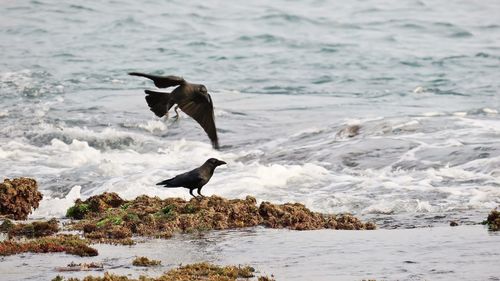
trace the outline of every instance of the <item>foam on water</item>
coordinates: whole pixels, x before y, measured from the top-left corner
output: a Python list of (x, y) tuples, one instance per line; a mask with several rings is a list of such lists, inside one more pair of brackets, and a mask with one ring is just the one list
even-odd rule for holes
[(44, 197), (39, 206), (31, 215), (30, 213), (30, 218), (35, 219), (44, 219), (50, 217), (55, 217), (57, 218), (66, 216), (66, 211), (72, 206), (74, 205), (75, 200), (82, 198), (80, 192), (82, 187), (78, 186), (74, 186), (66, 196), (62, 198), (56, 197), (52, 197), (48, 192), (44, 192)]
[[(468, 151), (467, 131), (455, 130), (447, 132), (438, 129), (433, 135), (416, 133), (424, 125), (428, 127), (429, 118), (444, 118), (440, 116), (427, 116), (423, 119), (397, 120), (375, 118), (364, 121), (358, 120), (345, 121), (349, 124), (356, 124), (362, 127), (361, 135), (350, 138), (333, 140), (330, 144), (333, 154), (320, 161), (307, 161), (296, 164), (279, 161), (274, 163), (273, 158), (280, 159), (282, 154), (297, 155), (294, 148), (290, 149), (289, 142), (299, 143), (303, 153), (315, 151), (328, 143), (323, 140), (326, 135), (334, 136), (340, 126), (332, 128), (318, 127), (299, 131), (289, 136), (268, 141), (256, 149), (244, 150), (216, 151), (206, 142), (188, 141), (184, 139), (173, 140), (152, 134), (155, 130), (146, 133), (129, 129), (134, 127), (140, 129), (145, 125), (163, 128), (164, 120), (142, 121), (133, 126), (107, 128), (67, 127), (45, 123), (38, 125), (33, 131), (36, 136), (54, 136), (47, 144), (30, 143), (23, 137), (14, 138), (0, 146), (0, 156), (4, 170), (16, 163), (13, 175), (38, 177), (45, 196), (41, 206), (32, 216), (37, 218), (45, 216), (64, 216), (66, 210), (76, 198), (84, 198), (104, 192), (115, 192), (127, 199), (132, 199), (142, 194), (164, 198), (171, 196), (190, 197), (186, 190), (157, 187), (155, 183), (191, 169), (211, 157), (224, 159), (229, 165), (219, 167), (211, 181), (203, 190), (204, 195), (218, 194), (222, 196), (243, 198), (247, 195), (256, 196), (259, 201), (266, 200), (277, 202), (303, 202), (314, 210), (325, 212), (351, 212), (376, 219), (384, 219), (384, 215), (403, 214), (434, 214), (467, 210), (487, 210), (500, 204), (500, 195), (498, 179), (500, 172), (500, 156), (497, 143), (488, 149), (488, 157), (469, 159), (466, 153), (452, 165), (448, 162), (436, 159), (429, 152), (435, 149), (457, 151)], [(408, 149), (402, 149), (395, 159), (379, 167), (370, 164), (370, 156), (360, 158), (356, 156), (357, 165), (346, 167), (335, 163), (356, 147), (368, 143), (385, 138), (417, 144)], [(489, 133), (496, 124), (495, 120), (482, 121), (463, 117), (451, 117), (455, 124), (468, 126)], [(381, 136), (377, 128), (386, 123), (392, 124), (389, 131)], [(53, 181), (57, 177), (64, 177), (64, 189), (56, 188), (58, 184)], [(471, 222), (476, 220), (475, 214), (469, 214)], [(398, 224), (412, 223), (401, 219)], [(458, 138), (448, 138), (450, 134)]]

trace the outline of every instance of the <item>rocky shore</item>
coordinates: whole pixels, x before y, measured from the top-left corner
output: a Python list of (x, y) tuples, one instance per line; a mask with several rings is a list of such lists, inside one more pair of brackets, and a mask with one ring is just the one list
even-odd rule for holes
[(188, 201), (178, 198), (161, 199), (157, 197), (140, 196), (130, 201), (123, 200), (116, 193), (105, 193), (100, 195), (91, 197), (84, 201), (79, 200), (67, 211), (67, 217), (74, 220), (67, 226), (74, 230), (81, 230), (86, 238), (99, 242), (112, 242), (124, 244), (128, 244), (133, 236), (142, 236), (168, 238), (177, 233), (188, 233), (198, 231), (233, 229), (258, 226), (263, 226), (271, 228), (285, 228), (295, 230), (337, 229), (357, 230), (374, 229), (377, 227), (373, 223), (361, 221), (357, 218), (349, 214), (335, 215), (329, 215), (312, 212), (303, 205), (298, 203), (274, 204), (264, 201), (258, 206), (255, 198), (248, 196), (244, 199), (226, 199), (216, 196), (207, 197), (200, 199), (194, 198)]
[[(377, 228), (374, 223), (364, 222), (349, 214), (323, 214), (311, 211), (303, 205), (298, 203), (275, 204), (268, 202), (257, 203), (255, 198), (248, 196), (244, 199), (227, 199), (216, 196), (187, 200), (176, 198), (161, 199), (157, 197), (140, 196), (132, 200), (125, 200), (115, 193), (105, 193), (82, 200), (77, 200), (73, 206), (67, 210), (66, 218), (61, 220), (53, 219), (42, 221), (21, 222), (17, 220), (26, 219), (42, 198), (37, 189), (36, 181), (25, 178), (6, 180), (0, 186), (0, 195), (3, 199), (0, 232), (4, 233), (3, 241), (0, 240), (0, 256), (8, 256), (23, 253), (62, 253), (79, 257), (94, 257), (99, 254), (96, 243), (131, 245), (153, 238), (168, 239), (186, 234), (207, 233), (213, 230), (230, 230), (257, 227), (275, 229), (302, 230), (369, 230)], [(164, 258), (154, 259), (144, 256), (137, 256), (127, 262), (137, 268), (166, 268), (170, 270), (155, 277), (142, 277), (135, 279), (129, 276), (122, 276), (120, 270), (95, 277), (81, 275), (67, 279), (59, 275), (54, 280), (219, 280), (237, 280), (254, 278), (250, 280), (275, 280), (266, 276), (256, 276), (254, 268), (247, 266), (219, 266), (211, 263), (197, 262), (175, 268), (163, 264)], [(104, 265), (94, 259), (77, 258), (82, 261), (70, 264), (66, 267), (55, 267), (59, 272), (98, 271), (108, 271), (113, 265)], [(492, 232), (500, 229), (500, 212), (493, 210), (484, 223)], [(119, 252), (124, 248), (115, 248)]]
[(145, 277), (143, 276), (138, 279), (133, 279), (128, 277), (105, 273), (103, 277), (96, 277), (88, 276), (82, 279), (72, 278), (68, 279), (58, 276), (51, 281), (61, 281), (65, 280), (70, 281), (133, 281), (137, 280), (146, 281), (222, 281), (250, 280), (269, 281), (275, 280), (266, 276), (256, 276), (254, 267), (247, 266), (219, 266), (207, 263), (198, 263), (179, 267), (168, 271), (162, 275), (156, 278)]
[[(36, 181), (28, 178), (7, 179), (0, 185), (1, 213), (4, 219), (0, 225), (0, 232), (7, 233), (7, 239), (0, 242), (0, 257), (24, 253), (48, 253), (59, 252), (84, 257), (98, 256), (98, 251), (90, 245), (94, 243), (103, 243), (129, 245), (136, 244), (136, 237), (170, 238), (177, 234), (244, 228), (260, 226), (271, 228), (298, 230), (338, 229), (355, 230), (369, 230), (377, 228), (374, 223), (364, 222), (349, 214), (332, 215), (313, 212), (300, 203), (273, 204), (269, 202), (263, 202), (258, 205), (254, 197), (248, 196), (244, 199), (227, 199), (215, 196), (185, 200), (178, 198), (161, 199), (157, 197), (141, 196), (129, 201), (121, 198), (115, 193), (105, 193), (83, 200), (78, 200), (67, 211), (64, 223), (55, 219), (25, 223), (10, 220), (25, 220), (32, 211), (37, 208), (42, 196), (38, 189)], [(254, 268), (246, 266), (227, 266), (223, 267), (206, 263), (198, 263), (176, 268), (153, 280), (235, 280), (254, 277)], [(151, 260), (146, 257), (137, 257), (133, 262), (134, 266), (156, 266), (162, 263), (158, 260)], [(133, 280), (124, 276), (105, 274), (104, 277), (86, 277), (82, 280)], [(74, 264), (62, 271), (88, 270), (102, 267), (89, 267), (87, 263)], [(259, 276), (256, 280), (274, 280), (264, 276)], [(68, 231), (78, 231), (78, 234), (67, 234)], [(60, 275), (53, 280), (65, 280)]]

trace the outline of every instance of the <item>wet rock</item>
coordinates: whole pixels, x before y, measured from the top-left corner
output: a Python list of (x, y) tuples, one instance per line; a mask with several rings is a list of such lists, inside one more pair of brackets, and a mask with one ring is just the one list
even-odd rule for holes
[(0, 256), (5, 256), (28, 252), (37, 253), (62, 252), (80, 256), (95, 256), (98, 254), (97, 250), (88, 246), (89, 241), (80, 238), (74, 235), (57, 235), (59, 236), (46, 237), (30, 240), (19, 241), (7, 240), (0, 243)]
[[(95, 270), (100, 271), (104, 268), (102, 263), (97, 263), (93, 262), (89, 263), (76, 263), (72, 262), (65, 267), (59, 267), (55, 269), (60, 272), (77, 271), (88, 271)], [(63, 276), (59, 276), (60, 279), (57, 280), (63, 280)]]
[[(286, 228), (296, 230), (307, 230), (327, 228), (334, 229), (375, 229), (375, 225), (371, 223), (364, 223), (350, 214), (338, 215), (326, 215), (310, 211), (303, 205), (299, 203), (278, 205), (264, 202), (258, 207), (255, 198), (248, 196), (244, 199), (226, 199), (216, 196), (207, 197), (200, 199), (192, 199), (188, 201), (178, 198), (168, 198), (163, 200), (157, 197), (139, 196), (135, 200), (127, 201), (115, 198), (118, 207), (110, 207), (95, 209), (89, 208), (83, 220), (73, 221), (71, 228), (77, 230), (82, 230), (86, 238), (99, 242), (105, 242), (111, 240), (129, 239), (134, 235), (168, 238), (175, 233), (185, 233), (197, 231), (232, 229), (262, 225), (273, 228)], [(87, 200), (83, 202), (76, 202), (73, 207), (91, 203)]]
[(108, 193), (106, 192), (100, 195), (93, 196), (84, 201), (79, 200), (81, 199), (76, 200), (75, 205), (68, 209), (66, 215), (67, 217), (75, 219), (82, 219), (89, 213), (101, 213), (110, 208), (116, 208), (121, 206), (125, 201), (119, 197), (116, 193)]
[(496, 210), (492, 210), (488, 216), (486, 222), (485, 220), (485, 224), (487, 224), (490, 231), (500, 231), (500, 211)]
[(263, 219), (263, 224), (268, 227), (273, 228), (285, 228), (297, 230), (331, 229), (356, 230), (370, 230), (376, 228), (375, 224), (369, 222), (365, 223), (361, 222), (358, 218), (348, 214), (336, 215), (327, 215), (311, 211), (302, 204), (296, 203), (292, 204), (288, 203), (281, 205), (277, 205), (266, 202), (260, 204), (259, 212)]
[(4, 232), (7, 233), (12, 229), (15, 227), (15, 223), (8, 219), (7, 219), (3, 221), (1, 225), (0, 223), (0, 232)]
[(265, 276), (261, 276), (256, 280), (261, 281), (275, 281), (275, 279), (271, 277)]
[(336, 136), (343, 139), (347, 138), (351, 138), (356, 136), (358, 135), (361, 128), (359, 125), (350, 125), (346, 127), (337, 132)]
[(42, 194), (38, 190), (37, 182), (33, 179), (27, 178), (16, 178), (14, 179), (5, 179), (3, 183), (0, 183), (0, 214), (16, 220), (25, 220), (32, 211), (33, 209), (37, 209), (42, 198)]
[(325, 221), (321, 214), (312, 212), (303, 205), (298, 203), (292, 204), (288, 203), (281, 205), (275, 205), (268, 202), (263, 202), (259, 208), (259, 214), (262, 216), (264, 225), (271, 228), (287, 228), (297, 230), (308, 230), (325, 228)]
[(0, 232), (7, 232), (10, 237), (20, 236), (24, 236), (28, 238), (35, 238), (53, 235), (59, 231), (59, 224), (56, 219), (52, 219), (48, 221), (37, 221), (30, 223), (22, 223), (14, 224), (9, 220), (5, 220), (0, 227)]
[(459, 222), (454, 221), (450, 221), (450, 226), (453, 227), (460, 225), (457, 223)]
[[(208, 280), (217, 281), (227, 281), (248, 280), (248, 278), (255, 278), (255, 268), (248, 266), (219, 266), (207, 263), (199, 263), (179, 267), (169, 271), (158, 277), (140, 277), (140, 280), (159, 281), (177, 281), (181, 280), (198, 281), (204, 281)], [(138, 280), (136, 279), (130, 279), (125, 276), (120, 276), (108, 273), (105, 273), (103, 277), (97, 277), (87, 276), (82, 280), (89, 281), (127, 281)], [(275, 280), (268, 277), (261, 277), (256, 280), (267, 281), (273, 281)], [(60, 281), (65, 279), (60, 276), (56, 276), (60, 279), (52, 279)], [(79, 279), (72, 278), (67, 280), (78, 281)], [(249, 279), (253, 281), (257, 279)]]
[(132, 264), (135, 266), (140, 266), (145, 267), (156, 266), (161, 264), (161, 261), (157, 260), (151, 260), (146, 257), (138, 257), (134, 259)]

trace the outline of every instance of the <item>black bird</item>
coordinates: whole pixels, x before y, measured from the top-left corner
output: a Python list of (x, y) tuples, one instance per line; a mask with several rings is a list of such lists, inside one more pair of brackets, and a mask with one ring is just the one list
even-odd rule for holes
[(218, 138), (214, 118), (213, 103), (210, 95), (209, 95), (205, 86), (201, 84), (193, 84), (186, 81), (181, 77), (175, 76), (160, 76), (133, 72), (128, 74), (131, 75), (144, 77), (153, 80), (154, 84), (159, 88), (166, 88), (174, 86), (179, 86), (170, 93), (167, 93), (145, 90), (146, 95), (146, 100), (151, 110), (159, 117), (168, 116), (168, 112), (173, 105), (178, 104), (174, 109), (178, 116), (177, 108), (179, 108), (198, 122), (207, 134), (211, 141), (214, 148), (219, 149)]
[(208, 183), (212, 176), (216, 167), (222, 165), (226, 164), (226, 162), (214, 158), (210, 158), (201, 166), (188, 172), (178, 175), (173, 178), (165, 180), (156, 184), (157, 185), (162, 185), (165, 187), (173, 188), (176, 187), (182, 187), (190, 189), (190, 195), (196, 198), (196, 196), (192, 193), (195, 188), (198, 194), (203, 197), (201, 193), (201, 189), (204, 185)]

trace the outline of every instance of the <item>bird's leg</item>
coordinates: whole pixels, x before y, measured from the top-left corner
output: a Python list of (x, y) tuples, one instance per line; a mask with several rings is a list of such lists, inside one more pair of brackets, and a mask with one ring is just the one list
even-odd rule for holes
[(189, 193), (191, 193), (189, 194), (195, 198), (197, 198), (193, 193), (194, 189), (190, 189)]
[(197, 193), (202, 197), (206, 197), (205, 196), (201, 194), (201, 187), (197, 189)]
[(165, 117), (163, 120), (166, 121), (169, 119), (169, 110), (171, 107), (170, 103), (167, 103), (166, 106), (166, 110), (164, 115), (162, 116)]
[(178, 111), (177, 111), (179, 107), (177, 104), (174, 109), (174, 110), (176, 114), (175, 118), (174, 116), (176, 122), (177, 121), (179, 120), (179, 116), (180, 116)]

